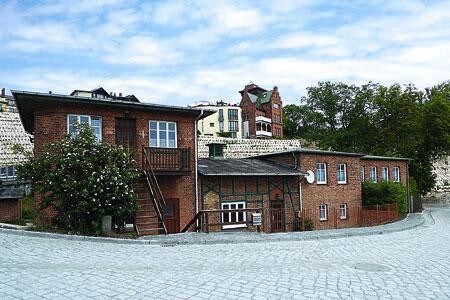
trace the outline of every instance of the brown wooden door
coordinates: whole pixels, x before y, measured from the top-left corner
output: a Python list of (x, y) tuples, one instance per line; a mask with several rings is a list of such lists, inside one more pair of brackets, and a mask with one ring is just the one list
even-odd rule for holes
[(284, 214), (283, 205), (282, 201), (271, 201), (270, 203), (270, 207), (271, 227), (271, 232), (283, 232), (284, 230)]
[(131, 150), (135, 150), (136, 138), (136, 120), (127, 118), (115, 118), (115, 145), (121, 145)]
[(164, 212), (164, 220), (166, 227), (168, 233), (178, 233), (180, 232), (179, 223), (179, 199), (166, 199), (166, 206)]

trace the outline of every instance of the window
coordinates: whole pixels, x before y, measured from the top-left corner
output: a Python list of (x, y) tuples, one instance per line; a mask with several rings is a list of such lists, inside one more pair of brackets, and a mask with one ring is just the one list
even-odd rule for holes
[(229, 131), (237, 132), (239, 128), (238, 129), (239, 125), (238, 127), (238, 121), (229, 121), (228, 123), (228, 127)]
[(67, 116), (68, 122), (67, 129), (67, 133), (71, 135), (77, 135), (79, 130), (76, 125), (79, 124), (88, 124), (92, 129), (97, 140), (97, 141), (101, 141), (102, 139), (102, 118), (98, 116), (80, 115), (76, 115), (70, 114)]
[(373, 166), (370, 167), (370, 172), (369, 176), (371, 181), (373, 182), (377, 182), (377, 168)]
[(228, 109), (228, 119), (233, 121), (237, 121), (238, 119), (238, 109)]
[(279, 104), (275, 103), (273, 103), (273, 108), (275, 109), (279, 109)]
[(347, 213), (348, 207), (346, 203), (342, 204), (340, 204), (339, 211), (339, 216), (341, 220), (346, 219), (347, 219)]
[(224, 123), (225, 122), (221, 121), (219, 123), (219, 128), (220, 132), (223, 132), (224, 130)]
[(175, 122), (157, 121), (149, 121), (149, 139), (150, 139), (149, 143), (150, 147), (171, 148), (177, 148), (177, 141), (176, 124)]
[(249, 119), (249, 115), (250, 114), (246, 113), (243, 112), (242, 114), (242, 118), (243, 122), (250, 120)]
[(345, 184), (347, 183), (346, 170), (346, 164), (338, 164), (337, 167), (337, 178), (338, 184)]
[(365, 173), (364, 166), (361, 166), (360, 169), (360, 181), (363, 182), (365, 181)]
[(223, 109), (219, 109), (219, 121), (223, 121), (224, 120), (223, 113)]
[(320, 205), (319, 208), (319, 219), (320, 221), (324, 221), (328, 220), (328, 215), (327, 206), (325, 203), (324, 205)]
[(383, 181), (387, 181), (389, 180), (389, 176), (388, 175), (389, 171), (388, 167), (382, 167), (382, 179)]
[(3, 166), (5, 167), (0, 167), (0, 179), (7, 180), (11, 180), (16, 179), (16, 167), (14, 166)]
[(400, 182), (400, 171), (399, 167), (394, 167), (393, 170), (393, 181), (396, 182)]
[(316, 175), (317, 181), (316, 179), (317, 184), (325, 184), (327, 183), (326, 168), (326, 164), (324, 163), (317, 163), (316, 166)]
[[(246, 227), (246, 224), (237, 224), (235, 223), (246, 222), (246, 214), (243, 210), (239, 212), (224, 212), (222, 213), (222, 217), (223, 229), (234, 228), (239, 228)], [(230, 202), (226, 203), (221, 203), (222, 210), (228, 210), (245, 209), (246, 205), (245, 202)]]
[(216, 125), (214, 123), (210, 123), (210, 127), (214, 127)]

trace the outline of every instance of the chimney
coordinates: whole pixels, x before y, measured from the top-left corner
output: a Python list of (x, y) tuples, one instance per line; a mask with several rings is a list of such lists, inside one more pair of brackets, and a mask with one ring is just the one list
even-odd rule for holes
[(51, 95), (52, 93), (52, 91), (47, 92)]
[(274, 86), (273, 89), (274, 91), (278, 91), (278, 87), (276, 86)]
[(120, 97), (122, 97), (122, 93), (120, 91), (119, 96)]
[(1, 92), (1, 96), (4, 97), (5, 97), (5, 88), (2, 88)]

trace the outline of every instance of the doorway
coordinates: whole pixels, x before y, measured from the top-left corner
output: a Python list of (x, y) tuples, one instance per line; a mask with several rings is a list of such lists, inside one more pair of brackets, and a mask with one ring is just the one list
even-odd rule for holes
[(125, 148), (127, 148), (132, 151), (136, 150), (135, 149), (136, 139), (136, 120), (127, 118), (115, 118), (115, 145), (121, 145)]
[(283, 232), (285, 231), (284, 224), (284, 216), (283, 201), (276, 200), (274, 201), (270, 201), (270, 208), (271, 228), (271, 232)]
[(179, 199), (175, 198), (168, 198), (170, 199), (166, 199), (166, 206), (164, 210), (164, 221), (167, 231), (167, 233), (171, 234), (172, 233), (179, 233), (180, 231), (179, 225), (180, 221), (179, 212)]

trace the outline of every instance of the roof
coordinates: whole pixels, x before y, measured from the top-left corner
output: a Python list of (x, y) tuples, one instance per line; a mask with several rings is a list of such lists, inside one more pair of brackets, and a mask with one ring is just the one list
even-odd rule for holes
[(34, 132), (34, 110), (36, 105), (45, 105), (51, 102), (62, 104), (76, 104), (102, 106), (109, 106), (126, 109), (169, 112), (178, 113), (190, 114), (194, 116), (199, 116), (201, 111), (203, 111), (202, 118), (212, 115), (215, 111), (188, 107), (175, 106), (156, 104), (136, 102), (110, 98), (104, 99), (86, 97), (44, 93), (12, 90), (12, 95), (16, 101), (18, 110), (23, 124), (26, 131), (30, 133)]
[(241, 159), (214, 159), (208, 158), (206, 159), (200, 159), (198, 163), (198, 169), (199, 173), (205, 176), (294, 176), (305, 175), (306, 173), (277, 163), (259, 159), (249, 159), (245, 158)]
[(283, 151), (265, 154), (255, 156), (252, 158), (265, 157), (269, 157), (276, 156), (282, 154), (293, 153), (299, 153), (323, 155), (328, 155), (349, 156), (361, 157), (365, 156), (365, 154), (357, 153), (346, 152), (332, 151), (313, 149), (301, 148), (297, 148), (295, 149), (287, 150)]
[(30, 152), (33, 150), (33, 145), (30, 140), (31, 136), (26, 133), (23, 127), (18, 113), (8, 112), (0, 112), (0, 166), (17, 165), (25, 159), (25, 155), (15, 153), (14, 148), (16, 144), (23, 147), (25, 151)]
[(410, 161), (413, 159), (400, 157), (396, 157), (378, 156), (370, 155), (366, 155), (362, 157), (361, 158), (361, 159), (368, 160), (401, 160)]

